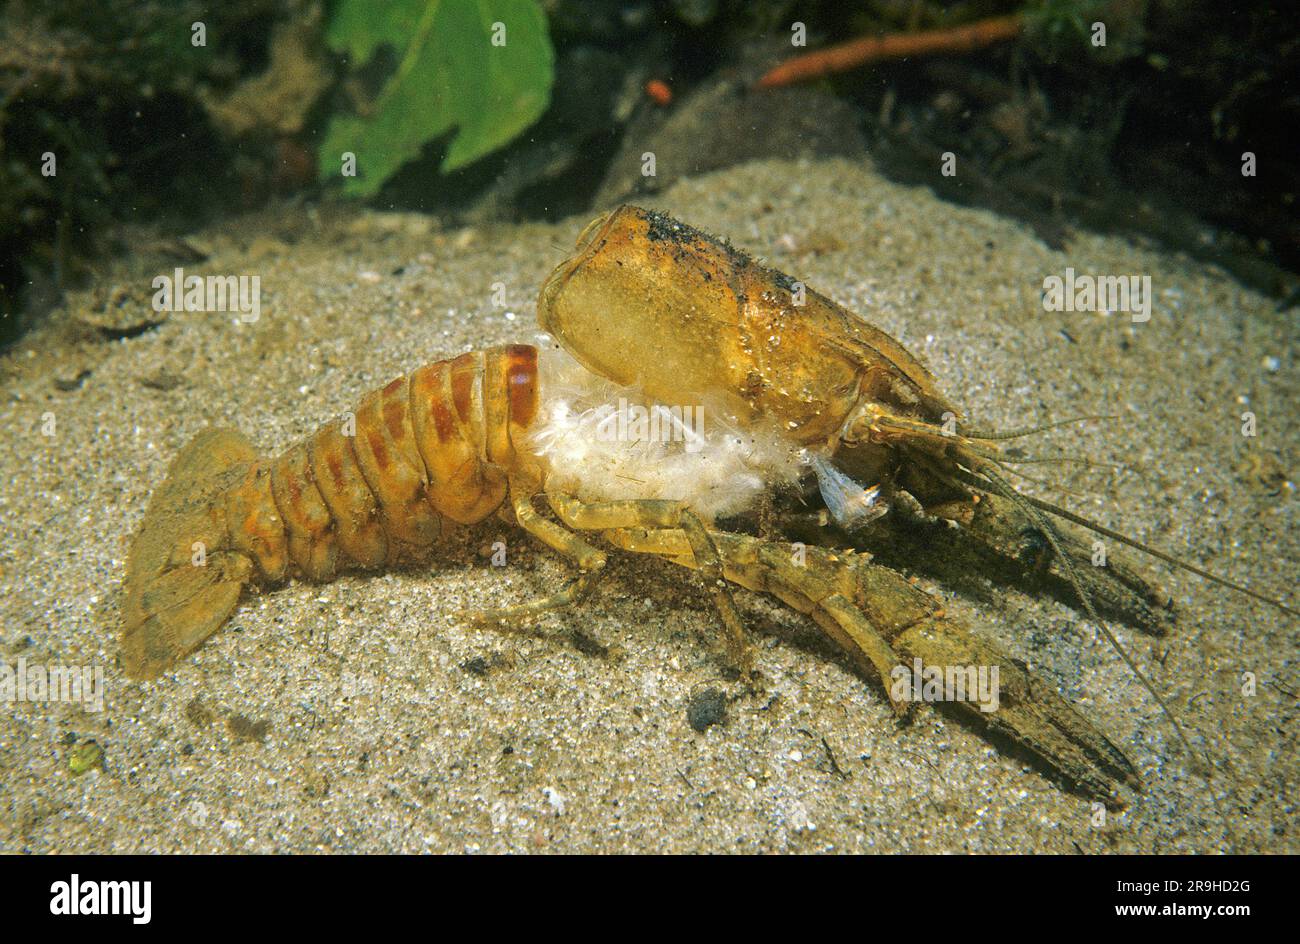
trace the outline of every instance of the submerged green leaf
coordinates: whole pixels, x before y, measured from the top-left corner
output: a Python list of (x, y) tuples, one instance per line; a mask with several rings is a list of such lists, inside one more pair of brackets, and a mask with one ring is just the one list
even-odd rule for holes
[(338, 176), (344, 152), (356, 154), (356, 176), (344, 177), (344, 191), (361, 196), (372, 195), (400, 166), (415, 157), (429, 140), (456, 129), (441, 167), (444, 172), (464, 166), (511, 141), (547, 109), (553, 76), (553, 57), (545, 16), (535, 0), (393, 0), (378, 5), (366, 0), (342, 0), (329, 25), (326, 39), (334, 49), (348, 53), (355, 68), (369, 62), (382, 45), (391, 47), (397, 65), (364, 115), (335, 115), (317, 156), (322, 177)]

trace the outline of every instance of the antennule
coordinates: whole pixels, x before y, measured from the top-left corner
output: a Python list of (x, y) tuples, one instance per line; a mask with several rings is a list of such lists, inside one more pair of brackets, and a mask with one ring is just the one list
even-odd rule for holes
[(1013, 429), (1004, 431), (974, 431), (966, 430), (961, 434), (968, 438), (989, 441), (1006, 440), (1020, 438), (1063, 426), (1084, 422), (1119, 419), (1117, 415), (1085, 415), (1033, 426)]

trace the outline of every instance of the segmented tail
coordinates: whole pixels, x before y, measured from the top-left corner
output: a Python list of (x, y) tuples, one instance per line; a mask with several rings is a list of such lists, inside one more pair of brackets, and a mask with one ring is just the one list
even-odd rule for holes
[(255, 571), (251, 558), (232, 549), (226, 506), (220, 498), (247, 475), (258, 458), (245, 436), (231, 429), (210, 429), (198, 435), (177, 455), (162, 486), (155, 492), (130, 551), (125, 578), (121, 646), (123, 669), (131, 678), (150, 679), (194, 650), (226, 620)]

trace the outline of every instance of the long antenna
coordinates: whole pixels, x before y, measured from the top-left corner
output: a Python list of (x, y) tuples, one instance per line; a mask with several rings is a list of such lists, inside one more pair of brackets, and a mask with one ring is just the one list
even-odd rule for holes
[(988, 441), (994, 441), (1007, 440), (1026, 437), (1043, 431), (1084, 422), (1119, 419), (1117, 415), (1085, 415), (1033, 426), (1000, 431), (972, 431), (965, 428), (961, 434), (967, 438)]
[[(983, 468), (979, 471), (1002, 495), (1025, 511), (1043, 532), (1063, 566), (1069, 581), (1082, 602), (1087, 613), (1111, 646), (1150, 694), (1166, 717), (1193, 762), (1201, 760), (1192, 746), (1176, 716), (1149, 678), (1142, 671), (1097, 612), (1089, 595), (1079, 579), (1073, 559), (1065, 553), (1055, 526), (1042, 515), (1033, 499), (1020, 493), (992, 469)], [(1231, 830), (1216, 794), (1211, 790), (1211, 798), (1230, 836)], [(1206, 767), (1204, 775), (1208, 782), (1214, 767), (1207, 754), (1204, 759)]]
[(1275, 607), (1292, 617), (1300, 618), (1300, 612), (1275, 599), (1207, 571), (1160, 550), (1133, 539), (1050, 502), (1032, 496), (1020, 494), (1020, 498), (1031, 505), (1082, 526), (1186, 571)]

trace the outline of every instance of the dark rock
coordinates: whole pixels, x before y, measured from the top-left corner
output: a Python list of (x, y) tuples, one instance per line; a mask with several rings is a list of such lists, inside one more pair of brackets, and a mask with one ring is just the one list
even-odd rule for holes
[(710, 726), (726, 723), (727, 701), (724, 693), (718, 689), (709, 687), (692, 695), (687, 706), (687, 719), (693, 730), (702, 733)]

